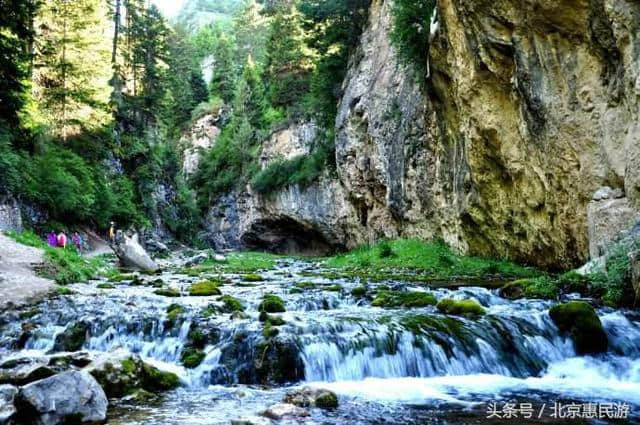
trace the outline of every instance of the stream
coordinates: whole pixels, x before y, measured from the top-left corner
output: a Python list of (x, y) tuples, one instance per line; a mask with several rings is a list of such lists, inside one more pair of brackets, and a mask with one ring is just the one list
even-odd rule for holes
[[(261, 272), (264, 282), (246, 283), (238, 274), (222, 274), (226, 282), (220, 290), (243, 301), (246, 314), (215, 313), (210, 316), (202, 315), (209, 305), (219, 305), (218, 297), (193, 297), (186, 294), (190, 284), (203, 279), (179, 273), (177, 259), (165, 260), (165, 270), (159, 276), (140, 276), (148, 282), (160, 279), (184, 295), (175, 299), (154, 294), (155, 287), (121, 282), (113, 289), (98, 289), (104, 279), (70, 286), (76, 294), (55, 297), (41, 303), (32, 314), (0, 324), (0, 357), (4, 359), (39, 355), (53, 351), (56, 335), (80, 320), (91, 324), (82, 350), (101, 352), (122, 349), (139, 354), (146, 362), (179, 375), (182, 387), (164, 394), (160, 400), (147, 405), (112, 399), (107, 423), (117, 425), (198, 425), (229, 424), (231, 420), (258, 415), (294, 388), (309, 386), (331, 390), (338, 395), (339, 406), (336, 410), (307, 409), (310, 416), (303, 419), (285, 419), (272, 423), (343, 424), (497, 424), (506, 406), (533, 407), (532, 417), (523, 410), (513, 423), (569, 423), (553, 415), (559, 404), (579, 406), (610, 404), (627, 406), (629, 418), (618, 423), (640, 423), (640, 313), (600, 307), (598, 313), (610, 342), (607, 355), (577, 357), (570, 339), (560, 333), (547, 314), (552, 302), (528, 299), (509, 301), (497, 296), (497, 290), (465, 285), (431, 288), (419, 283), (393, 281), (368, 283), (372, 290), (383, 285), (395, 290), (429, 291), (438, 298), (476, 299), (488, 313), (477, 319), (441, 315), (435, 307), (392, 309), (372, 307), (370, 299), (351, 296), (351, 289), (362, 285), (360, 279), (333, 279), (313, 274), (320, 270), (317, 264), (295, 259), (279, 260), (275, 269)], [(264, 360), (265, 341), (257, 307), (266, 293), (273, 293), (284, 299), (287, 312), (278, 315), (285, 320), (273, 342), (277, 356), (270, 360)], [(180, 358), (192, 328), (200, 329), (207, 339), (204, 361), (194, 369), (183, 368)], [(14, 348), (27, 322), (33, 330), (20, 351)], [(168, 317), (167, 308), (176, 302), (185, 312), (172, 322)], [(260, 385), (266, 374), (282, 384), (274, 386)], [(305, 290), (292, 290), (295, 282), (310, 282)], [(602, 416), (587, 423), (614, 423)]]

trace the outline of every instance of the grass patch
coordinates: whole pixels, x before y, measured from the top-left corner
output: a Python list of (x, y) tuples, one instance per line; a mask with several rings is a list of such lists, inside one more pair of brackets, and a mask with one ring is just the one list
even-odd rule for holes
[(11, 232), (7, 232), (7, 236), (22, 244), (44, 250), (45, 256), (45, 265), (39, 270), (39, 274), (44, 277), (55, 280), (56, 283), (63, 285), (87, 281), (98, 277), (107, 275), (113, 271), (112, 267), (103, 256), (88, 258), (84, 257), (78, 254), (74, 247), (69, 247), (65, 249), (50, 247), (44, 240), (34, 233), (30, 231), (25, 231), (21, 233)]
[(372, 302), (372, 306), (388, 308), (395, 308), (402, 307), (409, 308), (424, 307), (437, 304), (436, 298), (431, 293), (412, 291), (402, 292), (383, 290), (377, 292), (376, 296)]
[(359, 273), (362, 276), (385, 274), (391, 269), (404, 270), (421, 273), (425, 279), (442, 279), (462, 277), (476, 277), (493, 276), (503, 278), (524, 278), (541, 276), (541, 272), (533, 268), (520, 266), (508, 261), (462, 256), (455, 253), (443, 242), (439, 241), (426, 242), (415, 240), (397, 240), (393, 241), (383, 241), (371, 246), (364, 246), (356, 249), (352, 252), (331, 257), (325, 260), (325, 265), (330, 268)]
[(222, 264), (216, 263), (220, 268), (226, 272), (233, 273), (254, 273), (260, 270), (270, 270), (275, 268), (277, 260), (282, 257), (274, 254), (253, 252), (231, 253), (227, 258), (227, 262)]

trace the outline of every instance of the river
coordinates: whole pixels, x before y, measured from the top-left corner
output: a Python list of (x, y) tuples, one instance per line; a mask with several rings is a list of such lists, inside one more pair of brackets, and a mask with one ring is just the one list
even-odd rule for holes
[[(630, 409), (628, 423), (640, 423), (640, 316), (637, 312), (602, 308), (597, 310), (610, 342), (607, 355), (577, 357), (570, 339), (560, 334), (547, 313), (552, 302), (527, 299), (511, 301), (499, 297), (494, 289), (462, 285), (436, 289), (405, 281), (369, 282), (371, 289), (382, 285), (397, 290), (430, 291), (438, 298), (476, 299), (488, 313), (478, 319), (440, 315), (433, 306), (408, 309), (373, 308), (369, 299), (351, 295), (351, 290), (363, 283), (358, 279), (331, 279), (314, 274), (320, 270), (317, 264), (295, 259), (282, 259), (275, 269), (261, 272), (264, 282), (246, 283), (237, 275), (225, 273), (221, 292), (243, 300), (246, 315), (217, 313), (205, 318), (202, 313), (210, 304), (216, 305), (218, 297), (193, 297), (186, 294), (188, 287), (202, 277), (189, 277), (168, 261), (161, 276), (142, 276), (148, 283), (159, 278), (185, 295), (176, 299), (155, 295), (153, 286), (121, 283), (114, 289), (99, 289), (100, 280), (71, 286), (76, 294), (56, 297), (41, 303), (34, 315), (4, 325), (0, 339), (0, 355), (4, 358), (39, 355), (51, 351), (57, 334), (78, 321), (90, 322), (90, 333), (82, 350), (103, 352), (121, 348), (138, 354), (154, 365), (177, 373), (182, 382), (181, 388), (167, 393), (158, 401), (147, 405), (113, 400), (109, 413), (109, 424), (122, 425), (199, 425), (228, 424), (234, 419), (258, 414), (279, 401), (292, 387), (313, 386), (334, 391), (340, 400), (337, 410), (308, 409), (311, 416), (303, 420), (310, 424), (490, 424), (505, 414), (505, 407), (516, 406), (520, 411), (515, 423), (566, 423), (552, 417), (559, 404), (581, 407), (612, 403)], [(259, 321), (258, 305), (267, 292), (284, 298), (287, 312), (280, 314), (284, 322), (275, 338), (278, 355), (268, 366), (279, 370), (266, 370), (260, 352), (265, 349), (264, 324)], [(195, 326), (207, 336), (204, 361), (192, 370), (181, 366), (180, 356)], [(19, 352), (11, 347), (26, 322), (36, 329)], [(185, 312), (172, 322), (166, 315), (170, 304), (181, 304)], [(265, 374), (276, 378), (280, 385), (262, 386)], [(295, 282), (308, 282), (304, 290), (292, 290)], [(301, 419), (284, 420), (278, 423), (300, 423)], [(527, 413), (530, 404), (534, 415)]]

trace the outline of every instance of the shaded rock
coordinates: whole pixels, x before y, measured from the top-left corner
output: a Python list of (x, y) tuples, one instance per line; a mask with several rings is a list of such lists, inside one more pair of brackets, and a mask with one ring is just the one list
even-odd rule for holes
[(256, 350), (256, 357), (254, 361), (258, 382), (266, 384), (271, 383), (283, 384), (286, 383), (297, 382), (304, 379), (304, 365), (300, 358), (300, 349), (296, 342), (293, 338), (286, 336), (278, 336), (269, 339), (257, 345)]
[(123, 266), (148, 272), (154, 272), (158, 270), (158, 266), (140, 244), (137, 233), (130, 237), (118, 232), (117, 242), (114, 244), (113, 248)]
[(0, 196), (0, 232), (11, 231), (21, 232), (23, 227), (22, 216), (18, 202), (12, 196)]
[(16, 387), (9, 385), (0, 385), (0, 425), (4, 425), (8, 424), (17, 411), (14, 403), (16, 397), (18, 393), (18, 389)]
[(276, 420), (280, 420), (284, 418), (303, 418), (309, 416), (309, 412), (302, 408), (291, 404), (281, 403), (270, 406), (263, 414), (265, 417)]
[(108, 403), (106, 395), (96, 380), (89, 373), (78, 371), (69, 371), (27, 385), (21, 388), (17, 397), (18, 417), (21, 421), (28, 423), (34, 422), (40, 425), (57, 425), (71, 422), (78, 423), (101, 423), (105, 421)]
[(0, 384), (24, 385), (36, 381), (53, 376), (56, 372), (55, 370), (47, 365), (43, 359), (22, 359), (15, 365), (4, 364), (0, 370)]
[(576, 353), (580, 355), (602, 353), (607, 351), (608, 347), (608, 339), (601, 322), (594, 308), (586, 302), (578, 301), (570, 301), (570, 302), (553, 306), (549, 312), (552, 319), (560, 331), (569, 333), (574, 343)]
[(640, 212), (633, 207), (627, 198), (614, 198), (614, 194), (611, 194), (609, 198), (605, 198), (599, 201), (594, 201), (590, 202), (587, 209), (588, 223), (589, 247), (589, 254), (592, 259), (608, 254), (608, 250), (620, 236), (624, 232), (631, 228), (636, 223), (640, 220)]
[(145, 245), (149, 251), (157, 253), (167, 253), (170, 251), (166, 244), (156, 239), (151, 239), (147, 241), (146, 241)]
[(301, 407), (317, 407), (325, 409), (333, 409), (338, 407), (338, 399), (335, 393), (325, 389), (306, 387), (304, 388), (295, 390), (289, 393), (284, 397), (283, 402)]
[(71, 352), (80, 350), (84, 344), (88, 336), (90, 329), (90, 324), (84, 321), (80, 321), (68, 325), (65, 330), (56, 336), (52, 352), (57, 352), (62, 351), (67, 352)]
[(184, 262), (184, 267), (189, 267), (200, 264), (208, 260), (209, 258), (209, 254), (207, 253), (200, 253), (188, 259)]

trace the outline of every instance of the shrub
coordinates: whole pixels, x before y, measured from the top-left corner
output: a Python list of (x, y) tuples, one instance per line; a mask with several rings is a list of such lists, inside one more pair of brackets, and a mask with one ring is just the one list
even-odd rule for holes
[(430, 22), (436, 4), (436, 0), (394, 0), (392, 11), (393, 21), (391, 36), (391, 40), (397, 51), (400, 58), (405, 62), (414, 66), (420, 74), (425, 75), (427, 71), (430, 30)]

